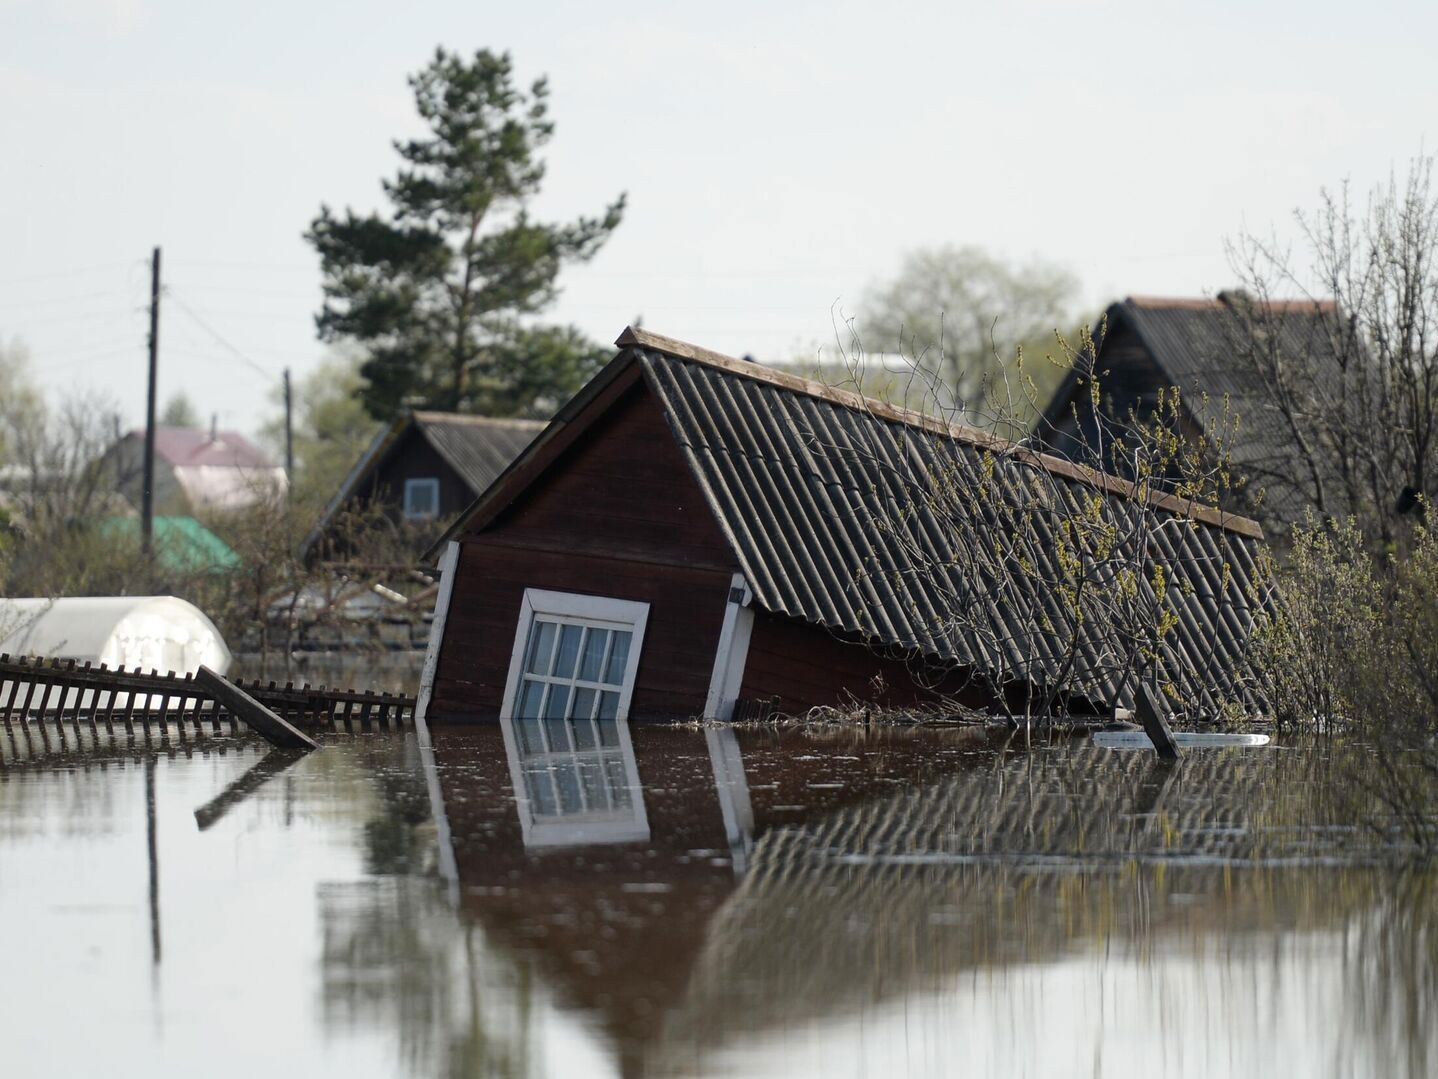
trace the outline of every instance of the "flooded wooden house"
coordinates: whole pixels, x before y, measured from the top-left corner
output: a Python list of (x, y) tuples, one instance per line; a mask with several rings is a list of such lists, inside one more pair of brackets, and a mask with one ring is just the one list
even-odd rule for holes
[[(1107, 467), (1113, 431), (1127, 424), (1131, 415), (1142, 421), (1153, 415), (1161, 393), (1177, 388), (1181, 402), (1178, 425), (1183, 436), (1212, 435), (1226, 440), (1237, 472), (1248, 478), (1248, 491), (1234, 491), (1234, 506), (1259, 514), (1272, 533), (1299, 519), (1313, 500), (1305, 470), (1295, 465), (1300, 434), (1273, 405), (1252, 363), (1242, 357), (1251, 340), (1266, 334), (1273, 361), (1288, 363), (1291, 377), (1310, 378), (1339, 372), (1330, 339), (1335, 308), (1331, 302), (1269, 300), (1258, 304), (1241, 292), (1221, 292), (1214, 299), (1129, 297), (1108, 306), (1093, 356), (1084, 357), (1067, 374), (1033, 427), (1033, 441), (1064, 458)], [(1101, 391), (1097, 409), (1090, 398), (1095, 376)]]
[(345, 553), (344, 515), (378, 509), (388, 519), (410, 525), (421, 536), (420, 549), (434, 539), (444, 524), (472, 504), (546, 425), (541, 421), (489, 417), (429, 411), (408, 411), (398, 416), (378, 433), (357, 461), (302, 544), (302, 553)]
[[(939, 692), (977, 707), (1004, 709), (1038, 683), (1071, 687), (1066, 707), (1098, 711), (1132, 706), (1136, 682), (1113, 659), (1134, 643), (1094, 608), (1064, 606), (1075, 554), (1065, 537), (1069, 517), (1086, 514), (1132, 527), (1140, 545), (1136, 588), (1167, 607), (1173, 624), (1156, 644), (1166, 696), (1193, 713), (1262, 709), (1247, 655), (1254, 605), (1261, 601), (1260, 530), (1253, 522), (1127, 483), (971, 430), (633, 328), (619, 337), (619, 353), (454, 524), (429, 553), (441, 564), (442, 580), (418, 706), (432, 725), (513, 717), (728, 717), (762, 708), (792, 712), (859, 698), (897, 707), (932, 702)], [(1005, 546), (1008, 554), (971, 573), (964, 552)]]

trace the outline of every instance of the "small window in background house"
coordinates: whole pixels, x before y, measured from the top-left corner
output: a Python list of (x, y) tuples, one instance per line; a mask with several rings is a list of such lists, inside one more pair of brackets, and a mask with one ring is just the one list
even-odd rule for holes
[(427, 519), (437, 517), (439, 510), (439, 484), (435, 478), (405, 480), (403, 513), (406, 519)]

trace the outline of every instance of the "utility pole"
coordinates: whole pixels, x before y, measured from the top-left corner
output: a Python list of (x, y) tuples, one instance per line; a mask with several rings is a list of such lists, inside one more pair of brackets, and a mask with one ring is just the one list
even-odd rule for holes
[(152, 542), (154, 507), (155, 425), (159, 319), (159, 306), (161, 287), (161, 250), (158, 246), (153, 249), (148, 356), (149, 360), (146, 421), (142, 486), (142, 519), (141, 526), (142, 550), (148, 555), (151, 550)]
[(287, 366), (283, 372), (283, 390), (285, 421), (285, 463), (287, 483), (292, 487), (294, 481), (293, 434), (291, 377), (290, 370)]

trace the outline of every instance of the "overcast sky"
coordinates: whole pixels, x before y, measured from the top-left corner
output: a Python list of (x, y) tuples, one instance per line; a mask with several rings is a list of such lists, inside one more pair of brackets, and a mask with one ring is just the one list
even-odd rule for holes
[(284, 366), (302, 376), (321, 356), (311, 320), (319, 299), (316, 259), (300, 237), (321, 203), (374, 210), (396, 161), (389, 140), (416, 129), (406, 78), (441, 43), (453, 50), (510, 49), (523, 79), (549, 74), (556, 131), (538, 215), (559, 218), (597, 211), (621, 190), (631, 198), (625, 222), (592, 264), (565, 272), (556, 316), (608, 342), (638, 314), (648, 328), (731, 353), (781, 360), (832, 339), (831, 310), (851, 310), (869, 282), (894, 271), (904, 250), (935, 243), (977, 244), (1020, 259), (1039, 254), (1076, 272), (1091, 311), (1124, 294), (1211, 294), (1229, 282), (1223, 244), (1241, 228), (1287, 228), (1292, 211), (1346, 178), (1364, 190), (1435, 143), (1437, 4), (1081, 2), (1070, 0), (987, 3), (486, 3), (473, 0), (205, 3), (177, 0), (0, 0), (0, 339), (22, 339), (47, 386), (108, 391), (133, 424), (143, 420), (148, 251), (162, 245), (169, 294), (161, 331), (161, 401), (183, 389), (202, 413), (249, 432), (276, 410), (268, 395)]

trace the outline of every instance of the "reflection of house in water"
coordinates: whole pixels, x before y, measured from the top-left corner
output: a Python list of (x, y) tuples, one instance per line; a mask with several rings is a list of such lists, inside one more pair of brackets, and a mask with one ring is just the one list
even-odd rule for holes
[[(1111, 949), (1145, 954), (1157, 941), (1272, 927), (1278, 919), (1310, 929), (1342, 925), (1373, 901), (1373, 883), (1354, 869), (1340, 894), (1313, 886), (1314, 855), (1343, 856), (1352, 831), (1311, 829), (1340, 819), (1326, 759), (1316, 752), (1193, 752), (1182, 769), (1169, 769), (1148, 755), (1070, 746), (1019, 754), (998, 751), (964, 732), (896, 732), (861, 747), (769, 732), (699, 731), (619, 724), (609, 733), (505, 732), (489, 727), (435, 732), (435, 758), (465, 917), (476, 919), (490, 941), (532, 963), (562, 1002), (601, 1026), (625, 1075), (693, 1071), (698, 1060), (770, 1031), (858, 1016), (949, 982), (956, 974), (1062, 960), (1106, 942)], [(639, 780), (627, 804), (615, 792), (621, 774)], [(643, 820), (648, 840), (625, 839), (623, 830)]]

